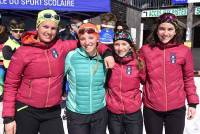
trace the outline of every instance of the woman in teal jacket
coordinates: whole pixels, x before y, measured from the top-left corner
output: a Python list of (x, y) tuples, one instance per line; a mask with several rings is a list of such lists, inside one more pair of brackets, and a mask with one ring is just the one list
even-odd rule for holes
[(81, 48), (77, 48), (76, 50), (72, 51), (67, 55), (65, 63), (65, 71), (67, 74), (70, 90), (68, 94), (67, 101), (67, 125), (69, 134), (106, 134), (107, 116), (107, 111), (105, 107), (106, 106), (105, 99), (105, 91), (104, 87), (106, 72), (104, 64), (102, 59), (99, 55), (97, 51), (98, 40), (99, 38), (97, 27), (93, 24), (87, 23), (80, 26), (78, 34), (80, 42)]

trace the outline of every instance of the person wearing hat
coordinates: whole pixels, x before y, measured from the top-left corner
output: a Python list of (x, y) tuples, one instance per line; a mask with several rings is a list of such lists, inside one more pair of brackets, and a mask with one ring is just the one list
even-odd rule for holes
[(108, 111), (108, 128), (110, 134), (142, 134), (143, 130), (143, 119), (141, 109), (142, 100), (141, 99), (140, 83), (144, 81), (145, 77), (145, 73), (144, 62), (140, 56), (137, 50), (130, 34), (127, 31), (123, 30), (115, 35), (113, 47), (114, 53), (114, 58), (116, 62), (114, 68), (108, 71), (106, 89), (106, 100)]
[(182, 35), (181, 28), (175, 15), (171, 13), (165, 13), (158, 17), (158, 18), (154, 28), (151, 34), (148, 39), (148, 44), (142, 45), (141, 52), (144, 58), (146, 66), (146, 81), (143, 90), (143, 99), (144, 107), (143, 111), (144, 117), (144, 122), (147, 134), (162, 134), (163, 126), (165, 127), (165, 134), (183, 134), (185, 122), (186, 109), (185, 104), (186, 98), (188, 103), (187, 115), (187, 119), (192, 120), (195, 116), (196, 110), (196, 106), (199, 102), (199, 98), (197, 94), (196, 89), (194, 82), (194, 72), (192, 56), (191, 50), (187, 47), (183, 45), (182, 40)]
[[(67, 41), (63, 41), (57, 38), (58, 23), (60, 22), (60, 18), (54, 10), (48, 10), (39, 11), (36, 26), (36, 31), (30, 31), (24, 34), (21, 39), (22, 45), (14, 54), (8, 69), (4, 87), (3, 108), (2, 115), (4, 119), (5, 129), (6, 134), (38, 134), (38, 132), (41, 134), (64, 134), (63, 123), (60, 115), (61, 111), (60, 104), (61, 100), (62, 86), (64, 74), (64, 64), (67, 53), (77, 47), (77, 41), (73, 40)], [(103, 47), (101, 53), (108, 50)]]
[(101, 44), (99, 44), (99, 33), (97, 28), (95, 24), (89, 23), (85, 23), (87, 24), (83, 24), (79, 27), (78, 34), (79, 40), (81, 47), (76, 49), (68, 54), (65, 61), (65, 72), (68, 78), (70, 90), (69, 90), (66, 103), (67, 107), (66, 109), (67, 119), (67, 126), (69, 134), (106, 134), (107, 118), (107, 112), (105, 98), (105, 88), (104, 88), (106, 72), (106, 68), (103, 62), (102, 58), (97, 51), (97, 46)]

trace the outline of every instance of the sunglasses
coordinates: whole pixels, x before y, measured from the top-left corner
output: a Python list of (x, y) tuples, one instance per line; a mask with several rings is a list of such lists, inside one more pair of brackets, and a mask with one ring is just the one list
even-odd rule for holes
[(23, 33), (24, 31), (24, 29), (11, 29), (12, 32), (17, 33)]
[(60, 16), (58, 15), (53, 15), (49, 13), (47, 13), (43, 15), (43, 18), (50, 19), (52, 18), (59, 21), (60, 20)]
[(80, 29), (78, 32), (78, 34), (80, 34), (89, 33), (87, 34), (97, 33), (95, 29), (89, 28), (82, 28), (84, 29)]

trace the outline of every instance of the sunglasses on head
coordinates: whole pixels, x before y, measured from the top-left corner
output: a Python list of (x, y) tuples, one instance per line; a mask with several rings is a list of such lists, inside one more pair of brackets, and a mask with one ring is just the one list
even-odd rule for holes
[(53, 15), (49, 13), (47, 13), (43, 15), (44, 18), (49, 19), (54, 18), (56, 20), (60, 20), (60, 16), (58, 15)]
[(24, 31), (24, 29), (11, 29), (12, 32), (17, 33), (23, 33)]
[(159, 21), (162, 22), (172, 22), (177, 21), (177, 17), (173, 14), (169, 13), (165, 13), (159, 17)]
[(87, 34), (98, 33), (94, 30), (96, 29), (90, 28), (82, 28), (84, 29), (80, 29), (78, 32), (78, 34), (80, 34), (89, 33)]

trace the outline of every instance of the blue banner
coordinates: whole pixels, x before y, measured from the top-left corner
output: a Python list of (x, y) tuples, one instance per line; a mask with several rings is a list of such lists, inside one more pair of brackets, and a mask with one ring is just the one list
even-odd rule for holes
[(100, 42), (106, 44), (112, 44), (113, 43), (114, 33), (113, 29), (111, 28), (103, 28), (102, 30), (101, 28), (100, 37)]
[(47, 9), (52, 9), (60, 11), (72, 11), (95, 12), (110, 12), (111, 10), (110, 0), (0, 0), (0, 9), (4, 9), (19, 10), (41, 10), (49, 8)]
[(188, 3), (188, 0), (172, 0), (172, 3), (175, 4), (183, 4)]

